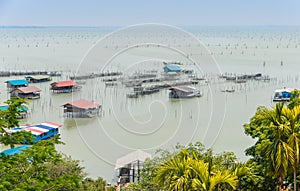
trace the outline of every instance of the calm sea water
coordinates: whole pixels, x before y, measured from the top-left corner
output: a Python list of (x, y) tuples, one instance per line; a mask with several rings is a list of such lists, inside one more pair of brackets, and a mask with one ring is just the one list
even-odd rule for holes
[[(56, 148), (63, 153), (81, 161), (91, 177), (101, 176), (110, 181), (114, 176), (114, 166), (116, 159), (137, 149), (141, 149), (152, 154), (159, 148), (173, 149), (177, 142), (183, 145), (200, 140), (208, 147), (212, 147), (216, 152), (233, 151), (241, 161), (246, 161), (244, 150), (255, 142), (244, 134), (243, 124), (247, 123), (259, 105), (273, 106), (271, 99), (274, 90), (283, 87), (299, 88), (298, 82), (300, 53), (300, 27), (187, 27), (183, 28), (187, 33), (175, 27), (164, 26), (137, 26), (121, 29), (109, 27), (87, 28), (0, 28), (0, 70), (34, 70), (63, 71), (63, 77), (53, 77), (53, 81), (64, 80), (77, 73), (85, 73), (109, 71), (122, 71), (126, 77), (136, 72), (155, 70), (161, 73), (163, 65), (161, 61), (181, 61), (186, 69), (193, 69), (198, 76), (204, 76), (207, 82), (202, 82), (195, 86), (204, 92), (204, 97), (185, 100), (168, 100), (168, 90), (163, 90), (156, 94), (133, 99), (126, 98), (126, 94), (130, 92), (132, 88), (126, 88), (119, 82), (118, 86), (112, 87), (106, 87), (101, 78), (86, 80), (81, 91), (70, 94), (51, 94), (49, 90), (49, 83), (33, 84), (42, 90), (41, 99), (29, 102), (31, 115), (20, 123), (35, 123), (50, 121), (63, 124), (61, 131), (61, 139), (67, 145), (60, 145)], [(62, 117), (62, 105), (67, 102), (81, 98), (88, 99), (103, 105), (103, 111), (100, 116), (89, 119), (67, 119)], [(270, 76), (272, 80), (267, 82), (250, 81), (244, 84), (238, 84), (223, 81), (216, 76), (221, 73), (228, 73), (249, 74), (262, 73)], [(0, 78), (1, 101), (5, 101), (9, 96), (4, 83), (7, 79), (23, 78), (21, 77)], [(233, 88), (237, 92), (230, 94), (226, 94), (220, 91), (227, 88)]]

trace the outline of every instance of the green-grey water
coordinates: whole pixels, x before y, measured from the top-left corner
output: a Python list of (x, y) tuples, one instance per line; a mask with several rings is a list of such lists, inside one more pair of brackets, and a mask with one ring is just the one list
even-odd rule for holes
[[(168, 89), (162, 90), (158, 93), (133, 99), (126, 98), (126, 94), (132, 91), (118, 82), (118, 86), (106, 87), (101, 78), (86, 80), (81, 91), (70, 94), (52, 94), (49, 90), (49, 83), (32, 84), (42, 89), (41, 99), (29, 101), (30, 115), (28, 119), (22, 120), (20, 124), (50, 121), (63, 124), (60, 130), (62, 140), (67, 145), (60, 145), (56, 148), (63, 153), (81, 161), (89, 175), (93, 177), (102, 176), (108, 180), (112, 179), (114, 175), (114, 164), (116, 159), (136, 149), (141, 149), (152, 154), (159, 148), (173, 149), (177, 142), (184, 145), (190, 142), (201, 141), (208, 147), (212, 147), (216, 152), (227, 151), (234, 151), (239, 159), (243, 161), (247, 159), (243, 151), (255, 141), (243, 134), (243, 124), (247, 123), (259, 105), (273, 106), (271, 99), (274, 90), (284, 87), (298, 88), (300, 35), (299, 27), (193, 27), (185, 28), (194, 37), (185, 36), (184, 32), (163, 26), (161, 30), (130, 30), (118, 32), (106, 37), (114, 29), (105, 27), (91, 28), (0, 28), (0, 56), (1, 70), (21, 71), (28, 70), (35, 70), (62, 71), (63, 75), (59, 77), (53, 77), (53, 81), (65, 80), (77, 73), (87, 73), (114, 70), (122, 71), (127, 77), (137, 71), (156, 70), (162, 72), (162, 61), (181, 61), (186, 69), (194, 69), (199, 76), (204, 76), (207, 82), (202, 82), (195, 86), (204, 92), (204, 96), (200, 98), (173, 101), (168, 99)], [(103, 108), (102, 114), (94, 118), (80, 119), (64, 119), (61, 105), (67, 102), (81, 98), (87, 99), (102, 104)], [(217, 74), (226, 73), (251, 74), (262, 73), (271, 77), (270, 82), (250, 81), (244, 84), (238, 84), (217, 78)], [(4, 81), (21, 77), (0, 77), (1, 101), (5, 101), (9, 96)], [(232, 88), (236, 90), (233, 94), (220, 92), (225, 88)], [(128, 45), (136, 44), (140, 42), (139, 46), (130, 48)], [(214, 68), (208, 68), (207, 63), (215, 64)], [(192, 40), (195, 36), (202, 44)], [(189, 55), (181, 54), (181, 49)], [(200, 67), (192, 61), (200, 62)], [(110, 62), (105, 62), (114, 55)]]

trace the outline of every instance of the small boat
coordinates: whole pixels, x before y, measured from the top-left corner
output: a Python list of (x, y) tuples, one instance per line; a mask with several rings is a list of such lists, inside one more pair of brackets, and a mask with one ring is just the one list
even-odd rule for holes
[(234, 93), (236, 91), (233, 89), (224, 89), (226, 90), (221, 90), (221, 92), (230, 93)]
[(117, 78), (110, 78), (108, 79), (104, 79), (101, 81), (106, 82), (110, 82), (117, 81)]
[(124, 82), (125, 86), (127, 87), (131, 87), (142, 86), (142, 82), (140, 81), (126, 81), (128, 82)]
[(105, 86), (116, 86), (119, 85), (115, 82), (105, 82)]
[(234, 83), (246, 83), (248, 81), (244, 79), (238, 79), (234, 81), (236, 82)]
[(132, 93), (128, 93), (127, 96), (126, 94), (127, 98), (138, 98), (138, 93), (136, 92)]

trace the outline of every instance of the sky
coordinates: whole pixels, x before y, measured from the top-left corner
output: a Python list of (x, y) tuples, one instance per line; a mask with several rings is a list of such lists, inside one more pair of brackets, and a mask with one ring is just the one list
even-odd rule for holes
[(145, 23), (160, 23), (180, 26), (201, 25), (205, 26), (244, 25), (300, 25), (300, 0), (109, 0), (105, 1), (101, 0), (0, 0), (0, 26), (122, 26)]

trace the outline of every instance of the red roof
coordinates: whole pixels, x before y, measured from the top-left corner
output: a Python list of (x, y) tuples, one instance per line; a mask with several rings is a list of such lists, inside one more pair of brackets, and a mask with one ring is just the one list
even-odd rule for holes
[(70, 102), (69, 102), (63, 105), (70, 105), (74, 106), (78, 108), (84, 109), (95, 108), (100, 106), (100, 104), (97, 104), (89, 101), (87, 100), (81, 99), (76, 101)]
[(41, 92), (39, 91), (42, 91), (38, 88), (34, 86), (30, 86), (26, 87), (21, 87), (16, 89), (19, 90), (24, 93)]
[(50, 86), (62, 87), (71, 86), (75, 86), (76, 84), (77, 83), (71, 80), (66, 80), (68, 81), (63, 81), (55, 82), (49, 85), (52, 85)]

